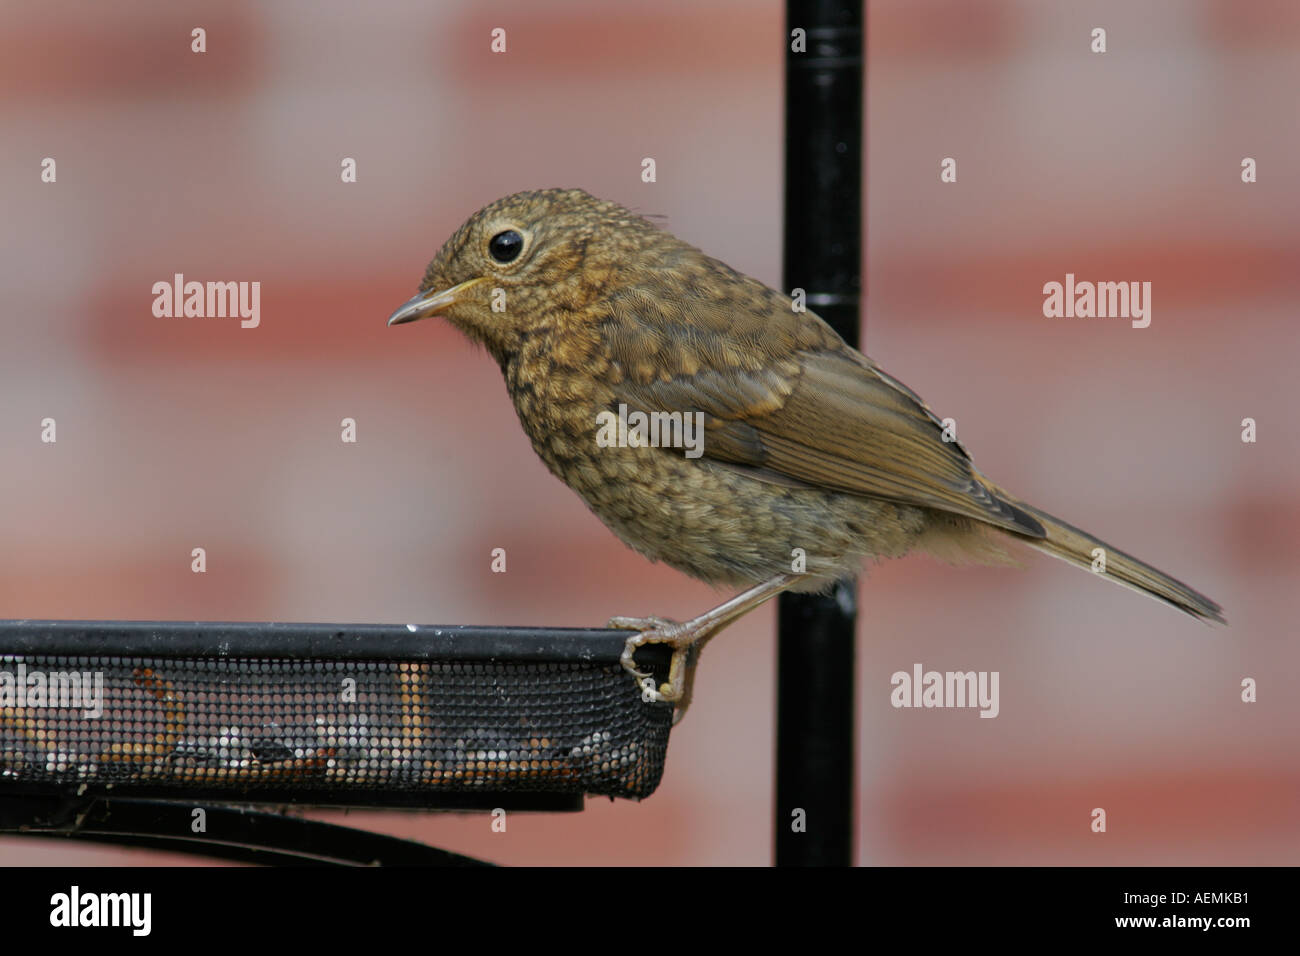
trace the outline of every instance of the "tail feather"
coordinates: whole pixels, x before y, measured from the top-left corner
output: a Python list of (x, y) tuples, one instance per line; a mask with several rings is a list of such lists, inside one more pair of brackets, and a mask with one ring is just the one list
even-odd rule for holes
[(1001, 499), (1027, 512), (1040, 522), (1046, 532), (1045, 539), (1006, 532), (1029, 546), (1079, 567), (1091, 570), (1097, 558), (1093, 552), (1100, 547), (1104, 555), (1104, 576), (1120, 584), (1164, 602), (1198, 619), (1223, 624), (1227, 623), (1220, 605), (1182, 582), (1085, 532), (1008, 494), (992, 485), (991, 490)]

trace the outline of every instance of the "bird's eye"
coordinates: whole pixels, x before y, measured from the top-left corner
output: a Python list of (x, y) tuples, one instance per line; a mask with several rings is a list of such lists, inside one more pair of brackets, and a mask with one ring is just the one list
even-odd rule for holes
[(523, 246), (523, 238), (520, 232), (512, 229), (501, 232), (492, 237), (489, 243), (489, 253), (496, 262), (504, 264), (509, 263), (518, 258)]

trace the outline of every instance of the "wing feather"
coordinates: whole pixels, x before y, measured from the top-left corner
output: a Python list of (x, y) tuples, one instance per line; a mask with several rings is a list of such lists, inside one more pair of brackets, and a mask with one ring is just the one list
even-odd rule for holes
[(1031, 537), (1045, 537), (1042, 523), (986, 486), (959, 442), (943, 440), (943, 424), (916, 394), (851, 348), (815, 314), (793, 312), (789, 300), (753, 280), (731, 273), (745, 282), (744, 296), (729, 295), (726, 304), (710, 298), (699, 284), (683, 287), (682, 294), (666, 303), (635, 289), (614, 298), (607, 342), (619, 379), (613, 388), (618, 401), (645, 412), (705, 412), (704, 458), (745, 469), (760, 480), (822, 488), (891, 500), (966, 516)]

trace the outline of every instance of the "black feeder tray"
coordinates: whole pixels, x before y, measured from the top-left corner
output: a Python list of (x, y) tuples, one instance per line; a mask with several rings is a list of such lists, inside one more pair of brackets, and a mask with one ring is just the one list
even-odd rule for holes
[[(199, 843), (178, 810), (217, 804), (462, 810), (580, 811), (586, 794), (639, 799), (649, 796), (661, 780), (673, 713), (671, 704), (647, 702), (619, 661), (629, 632), (609, 630), (263, 623), (0, 621), (0, 831), (81, 836), (118, 843), (179, 848), (174, 842)], [(262, 836), (216, 852), (234, 859), (320, 858), (340, 862), (408, 862), (429, 853), (439, 862), (473, 862), (405, 841), (374, 837), (386, 852), (342, 838), (346, 828), (241, 811), (249, 837), (259, 816)], [(638, 663), (664, 681), (670, 653), (653, 645), (638, 651)], [(312, 836), (280, 833), (270, 846), (268, 829), (311, 828)]]

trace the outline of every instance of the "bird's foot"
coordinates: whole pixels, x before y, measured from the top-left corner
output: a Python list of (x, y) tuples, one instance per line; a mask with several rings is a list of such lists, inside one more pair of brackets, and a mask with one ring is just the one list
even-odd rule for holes
[[(621, 658), (622, 665), (636, 680), (646, 702), (680, 702), (688, 698), (687, 691), (689, 678), (693, 673), (694, 654), (698, 642), (704, 635), (700, 628), (659, 617), (613, 617), (607, 625), (614, 629), (633, 630), (639, 632), (627, 639)], [(636, 650), (643, 645), (656, 643), (670, 645), (673, 649), (668, 680), (656, 688), (652, 674), (638, 669), (634, 658)]]
[[(695, 670), (703, 645), (732, 622), (777, 594), (800, 581), (800, 575), (782, 573), (753, 587), (732, 599), (684, 623), (653, 617), (642, 618), (616, 617), (609, 621), (610, 628), (634, 630), (638, 633), (628, 639), (621, 657), (622, 666), (633, 675), (642, 691), (643, 700), (674, 703), (673, 724), (680, 722), (691, 702)], [(648, 643), (663, 643), (673, 647), (668, 681), (656, 688), (653, 676), (637, 669), (634, 657), (636, 649)]]

